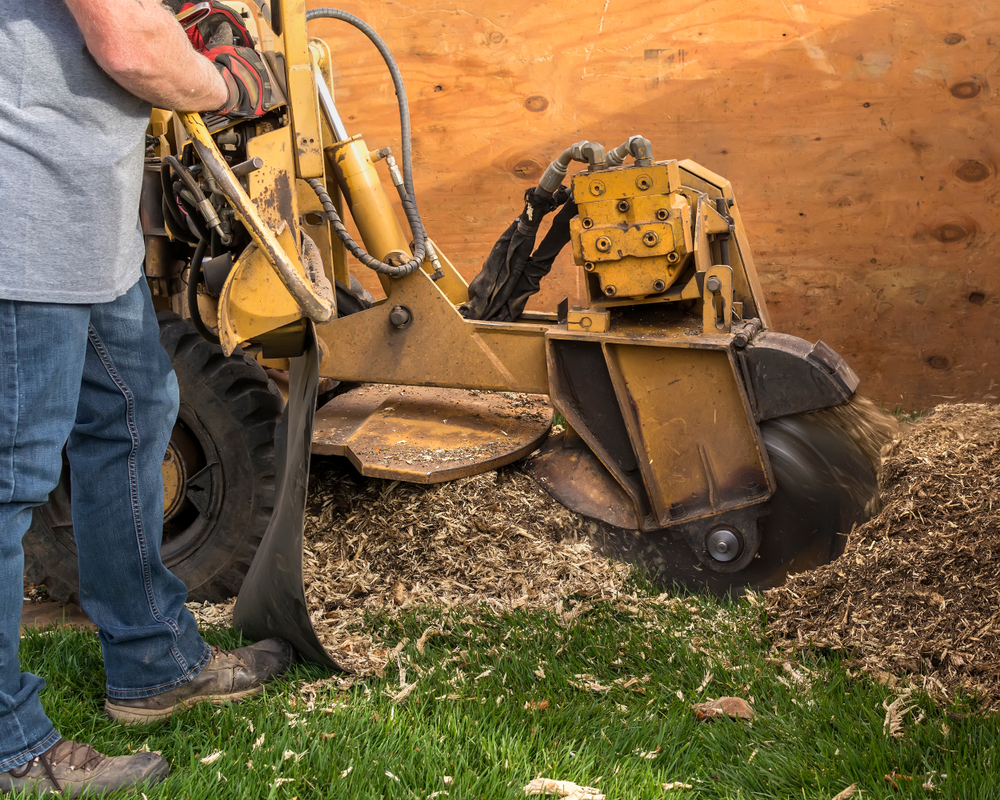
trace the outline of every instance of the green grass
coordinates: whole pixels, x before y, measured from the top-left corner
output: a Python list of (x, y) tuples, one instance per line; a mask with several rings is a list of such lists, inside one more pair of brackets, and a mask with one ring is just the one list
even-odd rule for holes
[[(383, 676), (338, 688), (336, 677), (321, 686), (311, 705), (301, 697), (301, 685), (332, 676), (312, 665), (299, 665), (261, 697), (221, 709), (205, 705), (153, 727), (138, 730), (111, 723), (101, 713), (103, 674), (96, 635), (72, 630), (29, 631), (22, 640), (22, 666), (47, 678), (42, 700), (62, 733), (115, 755), (147, 747), (168, 757), (173, 771), (166, 783), (146, 791), (146, 798), (422, 798), (447, 790), (447, 798), (524, 798), (522, 787), (539, 775), (598, 787), (610, 798), (831, 798), (853, 782), (870, 798), (1000, 798), (995, 784), (1000, 730), (994, 717), (952, 716), (923, 699), (906, 719), (901, 739), (883, 732), (884, 708), (897, 694), (856, 673), (836, 655), (809, 654), (788, 667), (763, 642), (761, 613), (745, 601), (733, 604), (691, 597), (677, 602), (597, 603), (565, 627), (550, 613), (489, 614), (423, 609), (371, 620), (372, 629), (388, 643), (408, 641)], [(690, 703), (728, 695), (752, 699), (757, 717), (751, 722), (735, 720), (696, 721)], [(233, 631), (207, 631), (211, 643), (235, 647), (240, 639)], [(415, 687), (402, 703), (391, 700), (400, 691), (400, 664)], [(432, 624), (444, 628), (418, 652), (416, 640)], [(693, 789), (664, 792), (660, 785), (674, 780), (692, 784)], [(914, 777), (893, 788), (882, 776), (894, 772)], [(572, 686), (588, 679), (610, 689), (594, 692)], [(921, 785), (930, 774), (941, 788), (929, 793)], [(207, 766), (200, 761), (218, 750), (222, 756)], [(628, 678), (650, 679), (625, 688)]]

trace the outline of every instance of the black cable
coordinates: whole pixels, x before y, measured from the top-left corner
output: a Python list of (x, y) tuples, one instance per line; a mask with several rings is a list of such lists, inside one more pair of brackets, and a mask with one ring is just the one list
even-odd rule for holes
[(202, 273), (202, 264), (208, 244), (208, 238), (202, 238), (198, 243), (193, 254), (189, 271), (186, 298), (191, 321), (198, 332), (204, 339), (214, 344), (220, 344), (220, 339), (204, 324), (197, 301), (197, 287), (200, 282)]

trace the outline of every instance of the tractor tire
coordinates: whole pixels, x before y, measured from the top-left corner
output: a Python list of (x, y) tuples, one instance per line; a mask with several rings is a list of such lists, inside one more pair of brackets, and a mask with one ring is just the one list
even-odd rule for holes
[[(189, 600), (218, 602), (236, 595), (270, 520), (274, 503), (275, 481), (274, 428), (285, 404), (280, 393), (257, 362), (238, 351), (227, 358), (219, 346), (202, 339), (191, 323), (163, 310), (158, 313), (160, 341), (172, 360), (180, 388), (180, 408), (164, 463), (166, 501), (161, 553), (164, 564), (188, 586)], [(72, 529), (69, 469), (65, 463), (60, 483), (43, 506), (35, 509), (32, 524), (24, 539), (26, 577), (32, 583), (45, 586), (50, 598), (64, 602), (78, 599), (77, 555)]]

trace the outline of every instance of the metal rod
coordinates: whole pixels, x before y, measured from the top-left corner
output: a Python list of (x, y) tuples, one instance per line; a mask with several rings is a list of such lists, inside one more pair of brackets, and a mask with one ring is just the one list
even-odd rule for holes
[(262, 157), (254, 157), (232, 167), (232, 173), (238, 177), (243, 177), (263, 167), (264, 163)]
[(321, 107), (329, 123), (338, 142), (346, 141), (350, 138), (335, 105), (332, 94), (318, 66), (314, 66), (314, 75)]

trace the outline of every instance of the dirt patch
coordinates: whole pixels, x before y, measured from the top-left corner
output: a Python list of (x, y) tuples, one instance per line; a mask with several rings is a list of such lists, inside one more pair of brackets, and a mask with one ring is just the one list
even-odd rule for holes
[(977, 696), (985, 708), (1000, 710), (1000, 464), (1000, 406), (967, 404), (941, 406), (912, 426), (905, 426), (881, 455), (882, 511), (851, 533), (844, 556), (829, 565), (790, 578), (786, 584), (765, 594), (769, 632), (779, 646), (792, 649), (827, 648), (852, 652), (865, 670), (885, 681), (901, 675), (943, 700), (961, 692)]

